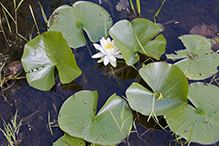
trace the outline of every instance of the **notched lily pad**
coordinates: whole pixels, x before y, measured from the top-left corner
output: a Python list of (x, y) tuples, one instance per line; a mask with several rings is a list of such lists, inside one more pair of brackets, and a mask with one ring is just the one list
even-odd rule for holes
[(216, 53), (211, 50), (211, 43), (207, 38), (197, 35), (186, 35), (179, 37), (183, 43), (186, 48), (185, 50), (176, 51), (177, 54), (166, 54), (167, 58), (175, 60), (178, 59), (183, 59), (175, 63), (185, 74), (188, 78), (198, 80), (207, 78), (211, 76), (217, 72), (217, 66), (219, 66), (219, 54)]
[(115, 144), (113, 145), (105, 145), (93, 144), (93, 143), (89, 146), (117, 146)]
[(196, 142), (203, 144), (211, 144), (216, 143), (219, 139), (219, 99), (218, 97), (219, 93), (219, 88), (213, 85), (204, 86), (203, 83), (192, 83), (190, 85), (188, 97), (191, 102), (194, 105), (185, 104), (176, 110), (165, 115), (165, 118), (171, 130), (175, 133), (181, 137), (185, 138), (187, 141)]
[(108, 12), (98, 5), (90, 2), (80, 1), (74, 3), (72, 7), (68, 5), (63, 5), (56, 9), (51, 16), (50, 16), (48, 25), (49, 29), (50, 30), (61, 31), (64, 37), (67, 41), (70, 47), (75, 48), (85, 45), (86, 43), (85, 37), (84, 37), (82, 29), (86, 32), (90, 40), (93, 42), (99, 41), (105, 34), (112, 24), (112, 20)]
[(54, 146), (86, 146), (86, 141), (85, 141), (82, 139), (76, 138), (69, 135), (65, 133), (65, 134), (56, 141), (53, 145)]
[(111, 145), (116, 144), (122, 141), (125, 137), (129, 135), (131, 130), (133, 117), (132, 112), (127, 103), (120, 97), (115, 94), (111, 96), (97, 114), (96, 113), (98, 94), (97, 96), (97, 91), (80, 91), (75, 94), (69, 97), (63, 104), (60, 110), (58, 119), (58, 123), (61, 129), (70, 135), (74, 137), (81, 138), (89, 142), (102, 145)]
[(133, 83), (126, 91), (126, 93), (127, 99), (132, 109), (137, 111), (143, 114), (148, 116), (152, 113), (157, 116), (162, 115), (176, 109), (187, 101), (188, 87), (188, 83), (186, 77), (183, 73), (177, 66), (165, 63), (158, 62), (156, 63), (152, 63), (145, 66), (141, 68), (139, 72), (144, 81), (149, 85), (152, 90), (152, 91), (149, 90), (138, 83)]
[(118, 22), (111, 28), (109, 32), (110, 36), (114, 39), (115, 44), (119, 49), (120, 50), (123, 57), (128, 65), (132, 65), (138, 61), (140, 56), (136, 53), (138, 52), (153, 58), (159, 60), (161, 55), (165, 53), (166, 40), (165, 39), (162, 34), (159, 34), (161, 31), (159, 27), (155, 24), (149, 20), (141, 18), (137, 18), (130, 22), (126, 20), (122, 20)]
[(24, 68), (29, 85), (40, 90), (44, 90), (45, 91), (50, 90), (55, 83), (54, 74), (54, 68), (56, 67), (58, 71), (59, 76), (61, 83), (69, 83), (79, 76), (81, 74), (81, 70), (77, 66), (75, 58), (70, 48), (60, 32), (54, 31), (48, 31), (38, 36), (32, 40), (27, 43), (24, 48), (24, 52), (21, 60)]

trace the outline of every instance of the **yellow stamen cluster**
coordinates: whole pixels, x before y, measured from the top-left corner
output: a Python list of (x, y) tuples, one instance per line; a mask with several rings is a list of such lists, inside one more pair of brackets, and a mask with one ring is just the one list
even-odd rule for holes
[(108, 42), (105, 46), (104, 44), (104, 48), (108, 50), (113, 48), (113, 45), (109, 43)]

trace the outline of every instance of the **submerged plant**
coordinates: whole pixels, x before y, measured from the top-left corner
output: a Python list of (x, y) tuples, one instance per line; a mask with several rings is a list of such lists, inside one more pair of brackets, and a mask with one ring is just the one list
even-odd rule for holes
[[(137, 13), (137, 17), (140, 17), (141, 13), (140, 12), (140, 0), (136, 0)], [(136, 16), (136, 14), (135, 10), (132, 0), (128, 0), (130, 1), (130, 3), (132, 10)]]
[(109, 63), (114, 67), (116, 67), (116, 58), (123, 58), (120, 52), (116, 46), (115, 47), (113, 39), (112, 42), (109, 37), (105, 40), (105, 39), (103, 36), (102, 39), (101, 38), (100, 43), (101, 45), (94, 43), (96, 44), (93, 44), (96, 49), (101, 51), (91, 57), (94, 58), (102, 58), (96, 62), (100, 63), (103, 62), (105, 66)]
[[(8, 30), (11, 34), (12, 32), (12, 30), (11, 25), (8, 18), (6, 14), (8, 14), (8, 15), (11, 19), (13, 22), (15, 26), (15, 31), (16, 35), (17, 35), (23, 39), (25, 40), (25, 39), (20, 33), (19, 35), (18, 29), (18, 25), (17, 14), (18, 10), (23, 2), (25, 0), (20, 0), (18, 4), (17, 4), (16, 0), (13, 0), (14, 10), (14, 18), (11, 14), (3, 4), (1, 1), (0, 4), (1, 5), (4, 16), (5, 17), (8, 28)], [(6, 36), (5, 32), (3, 28), (1, 14), (0, 17), (0, 28), (2, 31), (4, 37), (7, 43), (9, 40)]]
[(22, 121), (21, 119), (20, 121), (17, 125), (17, 112), (18, 112), (17, 110), (13, 119), (11, 121), (12, 124), (8, 123), (7, 125), (6, 123), (3, 119), (3, 122), (4, 130), (0, 128), (1, 132), (3, 133), (7, 140), (10, 145), (11, 146), (18, 146), (20, 142), (19, 137), (19, 132)]

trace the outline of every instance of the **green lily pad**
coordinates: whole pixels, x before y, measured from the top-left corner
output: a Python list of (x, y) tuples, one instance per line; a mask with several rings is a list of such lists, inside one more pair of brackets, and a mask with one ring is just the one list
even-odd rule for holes
[(76, 138), (69, 135), (65, 133), (64, 136), (60, 137), (53, 145), (54, 146), (86, 146), (86, 141), (85, 141), (82, 139)]
[(90, 2), (80, 1), (79, 2), (75, 2), (72, 7), (68, 5), (63, 5), (56, 9), (52, 14), (49, 19), (48, 25), (49, 29), (49, 30), (53, 30), (62, 32), (64, 37), (67, 41), (70, 47), (75, 48), (77, 48), (86, 44), (86, 42), (82, 29), (86, 32), (90, 40), (93, 42), (99, 41), (106, 34), (108, 29), (112, 26), (112, 20), (108, 12), (98, 5)]
[(147, 116), (153, 114), (157, 116), (170, 112), (174, 110), (186, 102), (187, 102), (188, 86), (187, 78), (186, 77), (183, 73), (177, 66), (165, 63), (158, 62), (156, 63), (152, 63), (145, 66), (141, 68), (139, 72), (144, 81), (150, 86), (151, 90), (147, 89), (138, 83), (132, 83), (132, 84), (126, 91), (126, 93), (127, 99), (132, 109), (137, 111)]
[(150, 21), (146, 19), (141, 18), (137, 18), (130, 22), (126, 20), (122, 20), (118, 22), (111, 28), (109, 32), (110, 36), (114, 39), (115, 44), (119, 49), (123, 57), (128, 65), (132, 65), (138, 61), (140, 56), (136, 53), (138, 52), (144, 54), (155, 59), (159, 60), (160, 56), (165, 53), (166, 40), (165, 39), (162, 34), (158, 34), (162, 31), (161, 30), (157, 25)]
[(186, 48), (185, 50), (176, 51), (177, 55), (173, 54), (165, 55), (170, 59), (174, 59), (172, 60), (179, 59), (183, 59), (175, 63), (185, 74), (188, 78), (198, 80), (207, 78), (217, 72), (217, 66), (219, 66), (219, 54), (217, 54), (211, 50), (211, 43), (207, 38), (197, 35), (186, 35), (179, 37), (183, 43)]
[(165, 118), (171, 130), (178, 135), (179, 135), (189, 141), (193, 142), (197, 142), (203, 144), (209, 144), (216, 143), (219, 139), (219, 99), (218, 97), (219, 93), (219, 88), (213, 85), (210, 85), (206, 86), (202, 84), (204, 83), (193, 83), (190, 85), (188, 97), (191, 102), (194, 106), (194, 107), (188, 104), (185, 104), (172, 112), (165, 115)]
[(97, 144), (106, 145), (112, 145), (121, 142), (125, 137), (129, 135), (131, 130), (133, 117), (132, 112), (127, 103), (120, 97), (114, 94), (109, 98), (105, 104), (95, 116), (97, 106), (97, 102), (98, 98), (97, 91), (80, 91), (73, 95), (68, 98), (63, 104), (60, 110), (58, 119), (58, 123), (61, 129), (70, 135), (74, 137), (81, 138), (89, 142)]
[(115, 144), (111, 145), (105, 145), (93, 144), (93, 143), (89, 146), (117, 146)]
[(79, 76), (81, 74), (81, 70), (77, 66), (75, 58), (70, 48), (60, 32), (54, 31), (48, 31), (38, 36), (32, 40), (27, 43), (24, 48), (24, 52), (21, 60), (25, 71), (26, 73), (26, 77), (29, 84), (31, 86), (40, 90), (44, 90), (45, 91), (50, 90), (55, 83), (54, 74), (54, 68), (56, 67), (58, 71), (59, 76), (61, 83), (69, 83)]

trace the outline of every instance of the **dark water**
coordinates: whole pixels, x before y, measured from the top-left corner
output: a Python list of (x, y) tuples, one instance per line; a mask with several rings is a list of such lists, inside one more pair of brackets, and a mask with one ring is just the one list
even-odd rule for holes
[[(111, 69), (95, 62), (97, 61), (91, 58), (91, 54), (95, 54), (96, 51), (88, 40), (86, 46), (73, 50), (79, 67), (82, 71), (82, 75), (69, 84), (60, 86), (59, 78), (56, 78), (56, 84), (51, 91), (45, 92), (37, 90), (29, 86), (25, 79), (21, 80), (16, 80), (12, 87), (2, 92), (8, 101), (4, 101), (4, 97), (0, 98), (0, 116), (8, 123), (18, 108), (18, 121), (24, 118), (20, 131), (19, 136), (21, 140), (21, 146), (49, 146), (62, 135), (62, 134), (59, 128), (52, 128), (54, 135), (51, 135), (48, 126), (48, 111), (50, 114), (50, 121), (55, 123), (56, 125), (57, 113), (65, 99), (74, 93), (81, 90), (97, 90), (99, 95), (98, 108), (99, 110), (111, 94), (116, 93), (121, 96), (125, 96), (126, 89), (135, 81), (140, 81), (136, 71), (130, 67), (116, 71), (116, 77), (113, 77), (110, 73)], [(166, 53), (172, 53), (176, 50), (184, 48), (178, 37), (185, 34), (188, 34), (191, 28), (204, 23), (209, 25), (214, 24), (219, 26), (219, 4), (218, 0), (183, 0), (167, 0), (165, 3), (163, 8), (158, 16), (158, 20), (161, 24), (171, 20), (174, 20), (179, 23), (171, 23), (166, 25), (163, 34), (167, 40)], [(176, 142), (175, 136), (162, 130), (155, 130), (160, 128), (154, 122), (146, 123), (147, 117), (142, 117), (140, 123), (148, 127), (148, 128), (138, 124), (137, 125), (139, 136), (135, 133), (131, 134), (128, 141), (126, 140), (118, 145), (128, 145), (128, 142), (131, 146), (148, 145), (157, 146), (176, 145), (180, 145), (180, 142)], [(28, 4), (32, 6), (40, 31), (43, 32), (47, 29), (42, 17), (39, 6), (37, 1), (26, 0), (21, 6), (18, 12), (18, 29), (20, 34), (27, 38), (31, 32), (34, 25)], [(15, 35), (15, 27), (10, 20), (13, 33), (11, 34), (7, 31), (8, 29), (5, 21), (3, 24), (8, 40), (8, 45), (1, 32), (0, 35), (0, 52), (9, 54), (11, 56), (11, 60), (19, 60), (21, 57), (24, 45), (27, 41), (18, 39)], [(161, 0), (141, 0), (141, 17), (149, 19), (153, 21), (153, 16), (159, 8), (161, 4)], [(126, 19), (129, 17), (126, 11), (119, 12), (114, 9), (118, 1), (102, 0), (101, 6), (107, 10), (113, 18), (114, 23), (122, 19)], [(41, 1), (47, 17), (59, 6), (65, 4), (70, 4), (74, 1), (47, 0)], [(13, 1), (5, 0), (1, 0), (1, 1), (9, 11), (13, 14)], [(7, 145), (4, 136), (0, 132), (0, 140), (2, 145)], [(32, 35), (33, 39), (37, 35), (35, 27)], [(135, 19), (135, 15), (131, 15), (129, 20)], [(98, 0), (90, 0), (93, 2), (98, 3)], [(161, 124), (165, 127), (165, 121)], [(201, 144), (190, 144), (196, 146)], [(2, 119), (0, 125), (2, 128)], [(122, 63), (118, 65), (124, 66)], [(0, 15), (3, 16), (1, 11)], [(9, 82), (11, 85), (13, 82)]]

